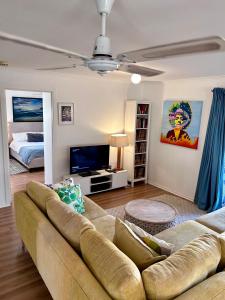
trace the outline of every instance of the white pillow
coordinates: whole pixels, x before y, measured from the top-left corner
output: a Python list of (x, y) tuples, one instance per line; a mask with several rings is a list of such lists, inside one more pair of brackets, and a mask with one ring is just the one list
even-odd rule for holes
[[(28, 140), (27, 135), (28, 132), (21, 132), (19, 133), (12, 133), (13, 140), (18, 142), (22, 141), (26, 141)], [(43, 134), (43, 132), (35, 132), (29, 131), (29, 133), (38, 133)]]
[(168, 256), (173, 252), (175, 245), (172, 244), (153, 236), (145, 231), (141, 228), (136, 225), (125, 220), (125, 222), (130, 228), (147, 246), (151, 248), (158, 253), (162, 255), (166, 255)]
[(27, 132), (21, 132), (19, 133), (12, 133), (13, 140), (18, 142), (21, 141), (27, 141)]

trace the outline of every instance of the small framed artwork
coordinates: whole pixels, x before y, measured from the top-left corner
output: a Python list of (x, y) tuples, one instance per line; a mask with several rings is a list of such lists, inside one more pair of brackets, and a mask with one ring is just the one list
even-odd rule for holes
[(59, 121), (59, 125), (73, 125), (74, 123), (74, 104), (72, 103), (58, 103), (58, 111)]

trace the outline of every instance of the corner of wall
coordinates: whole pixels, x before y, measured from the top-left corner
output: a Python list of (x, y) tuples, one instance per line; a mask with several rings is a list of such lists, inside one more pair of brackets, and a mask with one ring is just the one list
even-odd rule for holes
[(132, 84), (132, 83), (128, 86), (127, 99), (140, 100), (147, 100), (153, 102), (154, 102), (154, 98), (157, 97), (157, 98), (162, 97), (164, 89), (164, 83), (160, 81), (142, 81), (140, 84), (136, 85)]

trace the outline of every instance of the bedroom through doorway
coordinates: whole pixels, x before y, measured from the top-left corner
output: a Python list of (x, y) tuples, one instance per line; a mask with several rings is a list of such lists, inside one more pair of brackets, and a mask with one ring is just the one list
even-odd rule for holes
[(34, 180), (44, 183), (48, 176), (47, 183), (52, 183), (49, 174), (53, 171), (48, 169), (51, 168), (50, 159), (52, 162), (52, 155), (51, 151), (52, 139), (51, 104), (51, 93), (47, 92), (6, 90), (5, 93), (7, 116), (8, 142), (9, 164), (9, 173), (11, 196), (17, 191), (25, 189), (26, 185), (29, 181)]

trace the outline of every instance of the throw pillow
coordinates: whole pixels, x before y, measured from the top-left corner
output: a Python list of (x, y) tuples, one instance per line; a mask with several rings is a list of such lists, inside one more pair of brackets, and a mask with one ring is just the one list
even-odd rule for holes
[[(111, 242), (100, 233), (98, 231), (91, 229), (81, 230), (80, 242), (80, 246), (83, 258), (89, 268), (94, 275), (111, 297), (110, 299), (125, 300), (145, 300), (146, 298), (141, 275), (138, 269), (132, 261)], [(96, 299), (102, 299), (94, 296), (89, 298)]]
[(60, 199), (70, 207), (76, 212), (82, 214), (86, 211), (85, 210), (84, 202), (80, 186), (79, 184), (74, 184), (68, 181), (68, 180), (59, 183), (52, 186), (53, 190), (59, 195)]
[(27, 141), (30, 142), (43, 142), (44, 140), (44, 135), (41, 133), (27, 133)]
[(161, 255), (165, 255), (169, 256), (172, 253), (175, 246), (174, 245), (163, 240), (155, 237), (145, 231), (141, 228), (134, 224), (129, 222), (126, 220), (125, 222), (138, 237), (146, 244), (152, 249)]
[(166, 258), (165, 254), (161, 256), (156, 252), (152, 249), (147, 246), (129, 227), (129, 226), (117, 218), (115, 224), (115, 232), (114, 241), (115, 245), (133, 261), (137, 266), (140, 270), (142, 270), (153, 264)]
[(14, 141), (18, 142), (23, 141), (27, 141), (27, 133), (25, 132), (21, 132), (19, 133), (12, 133), (12, 137)]

